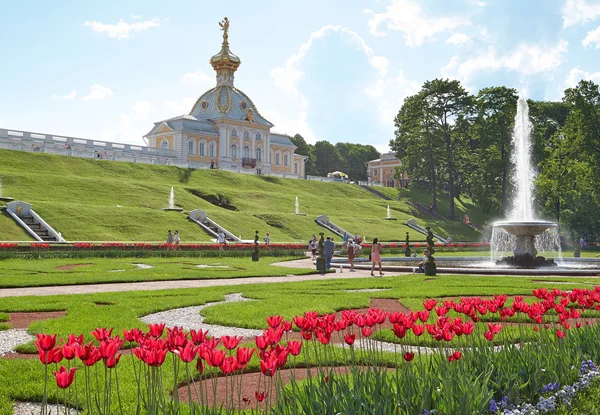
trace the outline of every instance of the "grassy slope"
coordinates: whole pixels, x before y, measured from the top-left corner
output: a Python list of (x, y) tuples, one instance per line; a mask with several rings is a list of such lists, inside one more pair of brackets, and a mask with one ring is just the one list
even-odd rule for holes
[[(89, 160), (60, 156), (0, 150), (0, 170), (6, 195), (32, 203), (36, 211), (68, 240), (88, 240), (161, 241), (166, 239), (166, 229), (178, 229), (182, 236), (182, 242), (207, 241), (209, 237), (180, 213), (166, 213), (158, 210), (166, 205), (171, 185), (175, 190), (176, 205), (188, 211), (197, 208), (206, 210), (210, 217), (244, 239), (252, 239), (256, 229), (262, 236), (269, 231), (273, 242), (290, 241), (305, 241), (313, 234), (323, 230), (314, 223), (315, 216), (325, 213), (334, 222), (354, 233), (387, 240), (403, 240), (407, 230), (413, 240), (423, 240), (424, 236), (411, 230), (404, 223), (413, 216), (424, 224), (429, 224), (438, 232), (452, 235), (454, 240), (479, 240), (479, 233), (459, 223), (428, 221), (403, 201), (387, 201), (377, 198), (358, 186), (229, 173), (224, 171), (194, 170), (129, 163)], [(213, 195), (224, 194), (239, 211), (230, 211), (211, 204), (191, 194), (187, 189), (192, 189)], [(0, 225), (0, 240), (14, 239), (13, 232)], [(398, 221), (383, 221), (388, 203)], [(307, 216), (293, 215), (296, 195), (299, 199), (301, 212)]]
[(16, 224), (12, 218), (8, 216), (5, 212), (0, 212), (0, 240), (25, 241), (33, 241), (33, 238), (23, 230), (20, 226)]

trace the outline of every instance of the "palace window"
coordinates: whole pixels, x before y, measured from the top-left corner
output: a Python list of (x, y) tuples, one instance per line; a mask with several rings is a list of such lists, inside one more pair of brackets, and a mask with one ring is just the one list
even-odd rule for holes
[(237, 148), (236, 144), (232, 144), (231, 147), (231, 157), (233, 158), (237, 158)]
[(237, 130), (235, 129), (232, 130), (232, 135), (233, 137), (237, 137)]
[(295, 163), (294, 166), (294, 174), (298, 174), (298, 163)]
[(160, 148), (163, 150), (169, 150), (169, 143), (167, 139), (163, 139), (160, 144)]
[(249, 133), (248, 131), (244, 131), (244, 138), (249, 138)]
[(259, 146), (256, 150), (256, 160), (260, 162), (261, 160), (262, 162), (262, 151), (260, 147)]
[(275, 163), (278, 167), (280, 164), (280, 154), (278, 153), (276, 153), (275, 158)]
[(195, 154), (196, 147), (195, 146), (195, 142), (194, 140), (190, 140), (189, 142), (188, 140), (188, 154), (194, 156)]
[(198, 146), (199, 148), (199, 155), (201, 156), (205, 156), (205, 144), (204, 142), (200, 142)]
[(211, 142), (209, 146), (209, 157), (215, 157), (215, 144)]
[(243, 157), (246, 158), (250, 158), (250, 149), (248, 145), (245, 145), (243, 149)]
[(289, 158), (288, 154), (284, 154), (284, 166), (288, 166), (289, 165), (289, 161), (288, 158)]
[(374, 169), (373, 171), (373, 175), (376, 176), (377, 176), (378, 172), (377, 169)]
[(261, 135), (262, 134), (258, 133), (256, 135), (256, 140), (261, 140)]

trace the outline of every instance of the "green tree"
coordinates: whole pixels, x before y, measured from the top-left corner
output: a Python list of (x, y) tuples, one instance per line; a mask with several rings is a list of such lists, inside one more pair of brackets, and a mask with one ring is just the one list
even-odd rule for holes
[(491, 87), (480, 90), (475, 99), (477, 116), (471, 130), (473, 136), (477, 143), (477, 151), (473, 151), (472, 165), (473, 169), (471, 185), (473, 199), (480, 205), (485, 213), (493, 213), (500, 211), (502, 216), (505, 217), (505, 209), (508, 204), (509, 179), (512, 129), (514, 124), (518, 95), (515, 89), (503, 87)]
[(327, 141), (323, 140), (316, 142), (313, 151), (315, 156), (318, 175), (325, 176), (329, 173), (343, 168), (343, 162), (336, 147)]
[(305, 140), (299, 133), (290, 138), (293, 144), (297, 147), (295, 151), (296, 154), (307, 156), (305, 163), (305, 173), (308, 175), (317, 175), (316, 162), (314, 152), (314, 146), (308, 144)]
[(431, 111), (426, 99), (426, 95), (422, 91), (417, 94), (407, 97), (395, 119), (396, 130), (394, 139), (390, 141), (390, 147), (394, 152), (411, 179), (411, 184), (420, 181), (425, 181), (429, 183), (432, 194), (432, 207), (436, 209), (436, 201), (439, 171), (438, 162), (442, 155), (441, 150), (442, 144), (440, 135), (436, 133), (432, 118)]
[(459, 174), (455, 160), (464, 148), (464, 134), (455, 134), (456, 128), (472, 111), (473, 102), (472, 98), (461, 85), (459, 81), (453, 80), (437, 79), (425, 82), (422, 89), (434, 125), (443, 139), (446, 154), (437, 161), (445, 166), (446, 177), (449, 196), (449, 218), (453, 219), (455, 215), (455, 203), (454, 198), (459, 195), (459, 190), (455, 186), (456, 181)]
[(367, 171), (366, 162), (379, 158), (380, 154), (374, 146), (350, 143), (341, 143), (337, 142), (335, 146), (342, 160), (343, 165), (342, 169), (351, 179), (365, 181), (367, 180)]

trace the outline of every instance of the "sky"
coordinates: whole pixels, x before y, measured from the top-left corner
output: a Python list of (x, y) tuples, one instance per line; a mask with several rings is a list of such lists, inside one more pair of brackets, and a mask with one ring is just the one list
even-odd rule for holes
[(101, 2), (35, 0), (31, 2), (3, 1), (0, 41), (0, 128), (143, 145), (143, 135), (150, 131), (154, 122), (188, 113), (199, 96), (216, 84), (215, 74), (208, 60), (220, 50), (222, 35), (218, 23), (226, 15), (230, 20), (229, 40), (231, 51), (240, 57), (242, 62), (235, 76), (235, 86), (249, 95), (261, 114), (275, 125), (271, 131), (293, 135), (299, 133), (310, 143), (320, 140), (369, 144), (384, 152), (394, 135), (394, 118), (406, 97), (417, 92), (423, 82), (437, 78), (458, 79), (472, 94), (484, 87), (501, 85), (516, 88), (523, 97), (539, 100), (560, 100), (564, 90), (584, 78), (600, 82), (600, 0), (341, 0), (205, 1), (105, 0)]

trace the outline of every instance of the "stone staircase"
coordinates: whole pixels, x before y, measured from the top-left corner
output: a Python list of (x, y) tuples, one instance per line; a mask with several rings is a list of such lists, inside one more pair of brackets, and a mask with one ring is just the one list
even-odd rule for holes
[(220, 232), (222, 231), (225, 235), (225, 240), (229, 243), (242, 243), (243, 241), (238, 237), (214, 221), (207, 216), (206, 212), (199, 209), (194, 209), (196, 210), (191, 211), (188, 219), (199, 225), (205, 232), (217, 239)]
[(415, 201), (411, 201), (406, 203), (412, 206), (420, 211), (425, 214), (440, 220), (450, 220), (450, 219), (434, 210), (430, 210), (429, 207), (427, 207)]
[(343, 237), (345, 233), (352, 237), (354, 234), (349, 232), (343, 228), (330, 221), (328, 217), (324, 214), (315, 218), (315, 222), (320, 226), (324, 227), (338, 236)]
[(41, 218), (32, 208), (30, 204), (22, 201), (14, 201), (7, 204), (6, 208), (6, 212), (38, 242), (66, 242), (62, 237), (60, 233), (56, 231)]
[(358, 185), (362, 188), (366, 190), (375, 196), (385, 200), (393, 200), (392, 198), (381, 192), (375, 189), (370, 186), (366, 185)]

